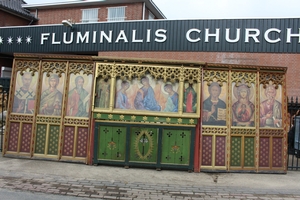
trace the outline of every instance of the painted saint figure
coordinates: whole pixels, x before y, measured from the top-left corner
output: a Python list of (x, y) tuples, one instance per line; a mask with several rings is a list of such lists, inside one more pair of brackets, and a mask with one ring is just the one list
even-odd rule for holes
[(237, 96), (238, 100), (232, 105), (232, 110), (233, 114), (232, 125), (234, 126), (238, 126), (253, 127), (254, 125), (254, 112), (255, 108), (254, 104), (250, 101), (249, 96), (250, 98), (250, 89), (247, 85), (243, 84), (241, 84), (241, 85), (237, 87)]
[(121, 89), (117, 92), (116, 97), (116, 103), (115, 108), (124, 109), (130, 109), (131, 107), (131, 106), (128, 101), (128, 98), (126, 92), (129, 88), (130, 86), (129, 82), (125, 81), (122, 81), (121, 85)]
[(106, 81), (102, 79), (97, 79), (96, 91), (95, 100), (95, 107), (103, 108), (107, 108), (109, 107), (110, 93), (110, 80)]
[(276, 89), (273, 84), (272, 86), (271, 84), (267, 86), (265, 90), (265, 94), (267, 98), (265, 101), (261, 102), (260, 107), (260, 127), (278, 127), (276, 128), (282, 127), (282, 105), (279, 101), (275, 100), (276, 94)]
[(75, 79), (75, 88), (69, 91), (68, 97), (67, 116), (86, 117), (88, 117), (89, 107), (90, 97), (89, 92), (84, 89), (83, 86), (84, 82), (84, 78), (81, 76), (77, 76)]
[(143, 86), (139, 89), (134, 100), (134, 105), (135, 109), (140, 110), (161, 111), (160, 110), (162, 109), (155, 98), (155, 94), (154, 91), (149, 82), (149, 78), (147, 77), (145, 77), (141, 79), (141, 82)]
[(166, 84), (164, 87), (164, 89), (168, 94), (169, 95), (166, 103), (165, 108), (163, 111), (166, 112), (178, 112), (178, 93), (173, 90), (173, 86), (170, 84)]
[(208, 90), (210, 95), (207, 99), (203, 101), (203, 117), (202, 119), (203, 125), (220, 125), (218, 126), (226, 125), (226, 103), (222, 100), (219, 97), (221, 92), (221, 88), (218, 82), (212, 82), (209, 87)]
[(35, 105), (35, 99), (36, 95), (34, 91), (30, 88), (30, 86), (32, 82), (32, 77), (31, 73), (27, 72), (25, 72), (21, 78), (22, 78), (22, 83), (23, 85), (18, 89), (16, 89), (14, 96), (13, 108), (13, 112), (20, 113), (22, 113), (33, 114)]
[(184, 94), (183, 113), (184, 112), (191, 113), (195, 113), (197, 108), (197, 94), (194, 89), (193, 86), (193, 84), (189, 84), (187, 88), (185, 89)]
[(49, 88), (42, 92), (40, 104), (40, 107), (39, 114), (46, 115), (57, 115), (55, 116), (61, 115), (62, 103), (62, 94), (57, 88), (58, 82), (59, 84), (59, 79), (58, 75), (54, 74), (52, 74), (49, 78)]

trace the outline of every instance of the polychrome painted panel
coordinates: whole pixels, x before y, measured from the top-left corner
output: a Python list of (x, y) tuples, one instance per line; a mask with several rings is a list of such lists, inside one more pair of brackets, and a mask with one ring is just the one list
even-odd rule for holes
[(196, 84), (185, 83), (184, 87), (184, 91), (183, 108), (183, 112), (188, 113), (196, 113), (197, 109), (198, 101), (198, 94), (200, 93), (196, 91), (199, 91), (198, 85)]
[(110, 79), (106, 80), (99, 78), (97, 78), (96, 82), (96, 86), (95, 97), (94, 102), (95, 108), (107, 108), (109, 107), (110, 97), (110, 93), (111, 81)]
[(265, 89), (261, 83), (260, 88), (261, 93), (260, 96), (260, 127), (282, 128), (282, 88), (280, 84), (276, 90), (275, 86), (272, 84), (268, 84)]
[(222, 87), (218, 82), (213, 82), (209, 84), (206, 80), (203, 85), (203, 100), (204, 98), (202, 110), (203, 108), (203, 114), (202, 121), (203, 125), (225, 126), (226, 124), (226, 105), (227, 89), (227, 85), (222, 83)]
[(12, 122), (11, 125), (9, 134), (8, 147), (8, 151), (12, 151), (16, 152), (18, 148), (18, 140), (19, 136), (20, 124), (19, 122)]
[(254, 127), (255, 125), (255, 99), (254, 84), (251, 84), (251, 87), (249, 87), (245, 84), (239, 84), (233, 83), (232, 86), (232, 126), (250, 127)]
[(17, 73), (16, 82), (16, 86), (14, 96), (13, 104), (13, 108), (12, 112), (15, 113), (34, 114), (36, 96), (36, 92), (38, 77), (38, 72), (35, 72), (33, 77), (30, 72), (26, 72), (22, 75), (21, 76), (20, 71)]
[(162, 138), (162, 148), (161, 159), (161, 163), (168, 164), (181, 164), (185, 165), (189, 164), (190, 159), (191, 131), (189, 130), (164, 129), (163, 128)]
[(40, 102), (39, 114), (44, 115), (49, 115), (60, 116), (62, 111), (62, 106), (63, 94), (62, 96), (64, 85), (65, 76), (63, 73), (61, 77), (60, 77), (56, 74), (52, 73), (48, 78), (45, 72), (43, 76), (42, 88), (42, 92)]
[(132, 82), (126, 81), (122, 81), (121, 79), (117, 80), (116, 85), (116, 91), (115, 108), (118, 109), (141, 110), (153, 111), (170, 112), (178, 112), (178, 83), (173, 84), (171, 83), (165, 83), (161, 80), (154, 80), (149, 74), (140, 80), (136, 78), (131, 81)]
[(156, 128), (149, 128), (131, 127), (130, 134), (130, 161), (132, 162), (136, 161), (141, 162), (157, 162), (158, 137), (158, 129)]
[(126, 142), (125, 144), (126, 138), (126, 127), (122, 127), (104, 126), (100, 126), (100, 128), (98, 138), (98, 159), (115, 160), (125, 160), (126, 146)]
[(82, 71), (81, 74), (71, 74), (70, 76), (69, 89), (68, 96), (68, 100), (66, 116), (81, 117), (88, 117), (89, 112), (90, 108), (90, 102), (92, 83), (92, 74), (88, 75), (85, 74), (84, 75)]

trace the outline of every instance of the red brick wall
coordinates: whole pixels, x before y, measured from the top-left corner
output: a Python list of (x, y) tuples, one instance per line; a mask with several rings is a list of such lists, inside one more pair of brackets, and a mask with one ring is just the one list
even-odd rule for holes
[(0, 27), (9, 26), (22, 26), (27, 25), (31, 22), (30, 21), (13, 15), (6, 12), (4, 12), (0, 10)]
[(215, 63), (238, 64), (248, 65), (269, 66), (275, 66), (288, 67), (287, 74), (287, 96), (300, 96), (300, 67), (297, 65), (300, 65), (300, 54), (286, 54), (264, 53), (233, 53), (211, 52), (134, 52), (130, 52), (99, 52), (98, 55), (101, 56), (127, 57), (144, 58), (149, 58), (173, 60), (189, 60), (201, 62)]
[(39, 25), (46, 24), (61, 24), (62, 20), (66, 20), (71, 19), (76, 23), (81, 23), (82, 13), (82, 9), (96, 8), (100, 8), (98, 12), (98, 15), (99, 21), (107, 21), (108, 10), (107, 9), (108, 7), (125, 6), (126, 6), (125, 11), (126, 20), (142, 20), (143, 4), (141, 3), (133, 3), (131, 4), (120, 4), (116, 5), (94, 6), (77, 7), (71, 8), (66, 8), (44, 9), (39, 9), (38, 12), (38, 16), (37, 16), (39, 19), (38, 23)]

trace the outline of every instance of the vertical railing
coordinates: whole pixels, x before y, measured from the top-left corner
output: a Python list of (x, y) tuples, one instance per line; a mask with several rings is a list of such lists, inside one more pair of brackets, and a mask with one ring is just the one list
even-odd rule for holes
[(300, 170), (300, 145), (299, 141), (300, 135), (300, 102), (298, 102), (298, 97), (290, 97), (292, 98), (288, 98), (288, 109), (290, 129), (288, 133), (288, 167), (287, 165), (288, 170)]
[(5, 127), (6, 116), (7, 110), (8, 98), (10, 83), (10, 78), (0, 78), (0, 96), (1, 108), (0, 119), (1, 117), (0, 124), (0, 152), (2, 152)]

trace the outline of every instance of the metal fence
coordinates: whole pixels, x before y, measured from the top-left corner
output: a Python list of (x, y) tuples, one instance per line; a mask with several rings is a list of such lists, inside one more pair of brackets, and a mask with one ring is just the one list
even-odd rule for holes
[(288, 98), (288, 110), (290, 125), (290, 129), (288, 133), (288, 160), (287, 165), (288, 170), (300, 170), (300, 140), (299, 142), (300, 136), (300, 102), (298, 101), (298, 97), (290, 97), (292, 98)]
[(3, 145), (3, 141), (5, 129), (5, 125), (7, 109), (8, 98), (10, 83), (10, 78), (0, 78), (0, 102), (1, 106), (0, 121), (0, 152), (2, 152)]

